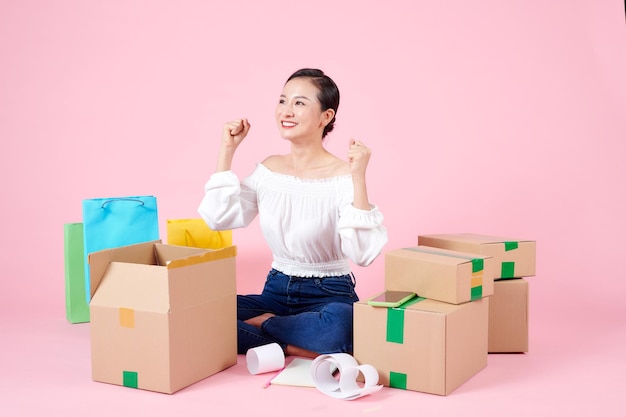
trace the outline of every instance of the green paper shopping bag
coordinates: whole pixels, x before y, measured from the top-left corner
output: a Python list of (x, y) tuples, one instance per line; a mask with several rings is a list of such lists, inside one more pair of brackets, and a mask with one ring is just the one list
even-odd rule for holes
[(130, 196), (128, 197), (102, 198), (87, 199), (83, 200), (83, 215), (85, 270), (85, 292), (87, 303), (91, 298), (90, 279), (88, 257), (90, 253), (106, 249), (151, 241), (159, 240), (157, 201), (155, 196)]
[(217, 250), (232, 246), (232, 230), (217, 231), (211, 230), (202, 218), (193, 218), (191, 219), (167, 219), (167, 244)]
[(83, 228), (83, 223), (68, 223), (64, 225), (64, 251), (65, 285), (66, 317), (70, 323), (82, 323), (89, 322), (90, 318), (89, 311), (89, 306), (85, 298), (85, 278)]

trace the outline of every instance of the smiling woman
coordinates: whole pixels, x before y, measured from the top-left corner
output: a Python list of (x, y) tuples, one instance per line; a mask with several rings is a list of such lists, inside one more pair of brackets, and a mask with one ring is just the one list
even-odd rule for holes
[(275, 115), (280, 136), (291, 143), (290, 153), (282, 155), (271, 155), (258, 165), (251, 175), (242, 181), (230, 170), (235, 152), (249, 132), (251, 124), (244, 118), (226, 123), (223, 130), (217, 169), (205, 186), (205, 194), (198, 211), (213, 230), (247, 227), (258, 214), (263, 234), (273, 254), (273, 261), (261, 295), (238, 295), (238, 349), (241, 354), (254, 347), (277, 342), (287, 355), (314, 356), (321, 354), (352, 351), (352, 305), (358, 298), (349, 262), (366, 267), (380, 254), (388, 239), (381, 212), (368, 201), (365, 175), (371, 152), (364, 144), (351, 138), (345, 161), (329, 152), (323, 145), (323, 138), (332, 131), (339, 103), (339, 91), (334, 81), (319, 69), (302, 69), (289, 76), (280, 95)]
[[(280, 409), (297, 410), (298, 417), (319, 417), (326, 409), (337, 415), (404, 415), (410, 408), (441, 417), (480, 413), (489, 416), (529, 416), (541, 412), (571, 417), (624, 416), (626, 309), (623, 270), (626, 200), (622, 191), (626, 174), (626, 47), (624, 0), (493, 1), (479, 0), (359, 2), (325, 0), (314, 4), (294, 1), (21, 1), (0, 1), (0, 183), (3, 254), (0, 306), (2, 415), (9, 416), (126, 416), (139, 409), (152, 417), (217, 414), (276, 415)], [(351, 134), (373, 150), (367, 173), (368, 199), (382, 211), (390, 242), (369, 267), (351, 266), (358, 280), (356, 291), (363, 301), (384, 289), (385, 250), (414, 245), (418, 234), (472, 232), (527, 236), (537, 240), (537, 277), (529, 285), (529, 354), (490, 354), (488, 366), (447, 398), (386, 387), (378, 396), (342, 402), (311, 389), (277, 386), (263, 390), (267, 376), (249, 375), (243, 354), (236, 365), (170, 397), (90, 381), (90, 324), (68, 324), (65, 319), (62, 224), (82, 221), (82, 199), (110, 195), (155, 194), (160, 202), (160, 231), (166, 231), (166, 219), (192, 215), (203, 197), (196, 193), (216, 167), (223, 122), (246, 116), (253, 124), (232, 168), (239, 176), (251, 174), (266, 155), (291, 153), (291, 141), (281, 138), (273, 116), (287, 78), (303, 62), (313, 62), (331, 76), (342, 92), (333, 130), (322, 145), (344, 161)], [(237, 285), (241, 294), (258, 293), (271, 260), (257, 220), (249, 227), (232, 231), (238, 248)], [(312, 233), (318, 226), (293, 231), (289, 224), (317, 223), (334, 212), (304, 205), (303, 212), (273, 213), (259, 207), (258, 217), (279, 217), (292, 234), (284, 239), (290, 262), (325, 258), (335, 239), (323, 244), (298, 235)], [(263, 187), (278, 174), (260, 166), (256, 206), (283, 195)], [(305, 188), (308, 181), (333, 181), (347, 188), (346, 180), (287, 178), (309, 203), (318, 195)], [(340, 282), (319, 281), (327, 293), (339, 292)]]

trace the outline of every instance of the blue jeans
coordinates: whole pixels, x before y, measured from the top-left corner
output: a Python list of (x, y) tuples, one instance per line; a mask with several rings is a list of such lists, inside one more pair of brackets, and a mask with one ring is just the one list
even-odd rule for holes
[[(353, 303), (358, 301), (353, 275), (319, 278), (305, 278), (286, 275), (272, 268), (268, 274), (262, 293), (258, 295), (237, 295), (238, 333), (238, 353), (244, 354), (251, 348), (275, 342), (285, 350), (287, 345), (295, 346), (321, 354), (344, 352), (352, 354), (353, 315)], [(264, 313), (272, 313), (276, 315), (264, 321), (260, 329), (243, 322), (248, 319)]]

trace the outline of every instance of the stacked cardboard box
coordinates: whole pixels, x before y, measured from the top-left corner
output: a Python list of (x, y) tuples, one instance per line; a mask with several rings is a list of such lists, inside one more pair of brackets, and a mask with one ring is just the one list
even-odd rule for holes
[(527, 349), (527, 282), (516, 275), (534, 273), (535, 242), (504, 240), (475, 235), (439, 235), (418, 236), (418, 246), (389, 251), (385, 256), (385, 291), (413, 291), (419, 296), (396, 308), (375, 307), (368, 304), (366, 299), (354, 304), (354, 356), (359, 362), (371, 364), (378, 370), (381, 383), (387, 386), (441, 395), (448, 395), (486, 366), (489, 352)]
[(362, 300), (354, 305), (354, 357), (360, 363), (366, 363), (375, 367), (379, 374), (379, 383), (389, 387), (442, 395), (447, 395), (453, 391), (487, 365), (487, 346), (488, 298), (462, 304), (452, 304), (418, 297), (397, 308), (372, 307)]
[(529, 285), (527, 280), (523, 278), (518, 279), (495, 280), (494, 294), (491, 298), (489, 314), (489, 334), (488, 347), (489, 353), (523, 353), (529, 351), (529, 321), (528, 317), (529, 303)]
[(494, 287), (495, 267), (494, 259), (488, 256), (469, 254), (461, 252), (424, 246), (419, 246), (393, 250), (385, 254), (385, 290), (412, 291), (422, 297), (452, 304), (459, 304), (479, 299), (493, 294)]
[(458, 250), (474, 254), (489, 255), (495, 259), (496, 271), (493, 294), (490, 299), (489, 318), (489, 332), (488, 349), (489, 353), (516, 353), (529, 352), (529, 331), (528, 320), (529, 298), (529, 285), (525, 277), (535, 276), (536, 266), (536, 242), (531, 240), (522, 240), (493, 236), (465, 233), (463, 234), (446, 234), (424, 235), (418, 236), (418, 245), (422, 245), (453, 250)]
[(354, 356), (359, 362), (371, 364), (378, 370), (381, 383), (387, 386), (441, 395), (448, 395), (487, 365), (489, 298), (494, 292), (495, 261), (490, 255), (478, 255), (418, 245), (419, 246), (392, 250), (385, 255), (385, 289), (392, 291), (411, 291), (420, 295), (397, 308), (370, 307), (365, 299), (355, 304), (354, 315)]
[(95, 381), (166, 393), (172, 393), (231, 366), (237, 362), (237, 346), (235, 265), (236, 247), (232, 246), (218, 250), (211, 250), (161, 244), (155, 241), (94, 252), (89, 255), (91, 294), (90, 312), (91, 318), (92, 376)]

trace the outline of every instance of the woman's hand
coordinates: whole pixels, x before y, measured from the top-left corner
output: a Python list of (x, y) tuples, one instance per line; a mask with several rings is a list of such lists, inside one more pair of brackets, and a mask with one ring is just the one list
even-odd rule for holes
[(361, 142), (351, 139), (349, 149), (347, 154), (351, 169), (352, 178), (354, 186), (354, 198), (353, 203), (354, 207), (364, 210), (370, 210), (371, 208), (368, 198), (366, 183), (366, 170), (372, 151)]
[(222, 146), (234, 152), (239, 145), (247, 135), (250, 128), (250, 124), (246, 118), (242, 118), (224, 124), (222, 136)]
[(358, 175), (364, 177), (366, 170), (371, 154), (371, 150), (367, 147), (361, 142), (351, 138), (349, 149), (347, 154), (348, 160), (350, 164), (352, 175)]
[(232, 160), (236, 149), (247, 135), (250, 128), (250, 124), (246, 118), (242, 118), (223, 124), (222, 141), (217, 164), (216, 172), (231, 170)]

